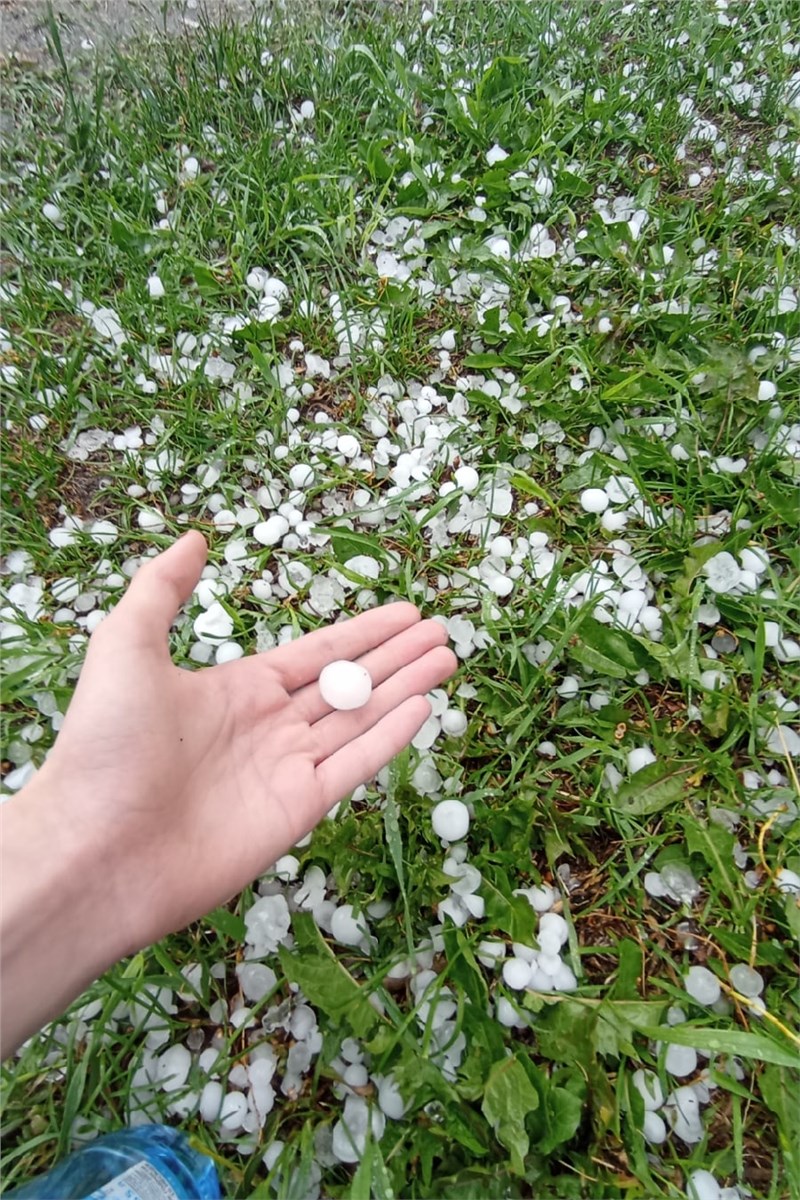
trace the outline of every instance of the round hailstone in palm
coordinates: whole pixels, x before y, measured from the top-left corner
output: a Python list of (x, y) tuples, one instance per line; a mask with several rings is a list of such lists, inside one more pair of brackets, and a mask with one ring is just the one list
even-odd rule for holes
[(745, 964), (736, 964), (730, 970), (730, 982), (732, 987), (743, 996), (750, 998), (754, 998), (760, 995), (764, 986), (764, 980), (757, 971)]
[(463, 802), (455, 799), (440, 801), (434, 808), (431, 819), (434, 833), (443, 840), (450, 842), (457, 842), (464, 838), (468, 831), (470, 820), (469, 810)]
[(687, 1197), (691, 1200), (720, 1200), (721, 1194), (720, 1186), (711, 1172), (704, 1169), (697, 1169), (690, 1174), (687, 1181)]
[(606, 492), (600, 488), (588, 488), (581, 493), (580, 500), (581, 505), (584, 510), (589, 513), (598, 514), (603, 513), (609, 505), (609, 498)]
[(713, 1005), (720, 998), (721, 990), (719, 980), (711, 971), (702, 966), (691, 966), (684, 979), (684, 985), (687, 992), (697, 1003), (707, 1006)]
[(502, 970), (502, 977), (507, 986), (514, 990), (523, 990), (528, 986), (531, 976), (531, 965), (521, 958), (513, 957), (504, 962)]
[(323, 699), (331, 708), (342, 711), (356, 710), (367, 704), (372, 692), (372, 681), (368, 670), (360, 664), (345, 660), (337, 660), (324, 667), (319, 677), (319, 688)]

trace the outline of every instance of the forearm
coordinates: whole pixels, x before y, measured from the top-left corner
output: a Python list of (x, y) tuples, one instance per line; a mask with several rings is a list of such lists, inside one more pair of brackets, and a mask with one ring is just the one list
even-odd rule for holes
[(125, 951), (114, 924), (114, 912), (102, 890), (103, 877), (112, 866), (100, 858), (82, 830), (69, 827), (69, 806), (56, 778), (46, 767), (22, 793), (0, 806), (0, 825), (2, 829), (2, 872), (0, 882), (0, 1045), (4, 1057), (61, 1011)]

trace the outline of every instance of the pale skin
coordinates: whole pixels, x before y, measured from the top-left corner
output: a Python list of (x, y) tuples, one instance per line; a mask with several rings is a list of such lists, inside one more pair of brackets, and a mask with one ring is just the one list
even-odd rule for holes
[[(424, 694), (451, 675), (457, 664), (440, 623), (423, 620), (414, 605), (396, 602), (308, 635), (267, 653), (196, 671), (181, 670), (170, 661), (167, 632), (198, 579), (208, 553), (203, 536), (192, 531), (139, 570), (121, 602), (93, 633), (80, 679), (56, 743), (44, 766), (21, 793), (2, 805), (2, 905), (0, 909), (0, 966), (2, 1054), (7, 1054), (63, 1009), (112, 963), (200, 917), (238, 893), (315, 826), (333, 804), (376, 773), (410, 742), (431, 711)], [(367, 706), (351, 712), (333, 712), (321, 699), (316, 681), (325, 664), (341, 658), (360, 661), (369, 669), (375, 687)]]

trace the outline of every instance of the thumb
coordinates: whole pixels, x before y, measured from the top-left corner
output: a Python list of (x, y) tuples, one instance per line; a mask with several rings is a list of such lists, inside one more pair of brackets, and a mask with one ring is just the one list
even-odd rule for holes
[(188, 598), (199, 579), (207, 557), (207, 544), (204, 537), (196, 530), (185, 534), (169, 548), (138, 569), (126, 593), (114, 612), (118, 625), (122, 619), (128, 624), (131, 634), (140, 640), (165, 642), (171, 625), (181, 606)]

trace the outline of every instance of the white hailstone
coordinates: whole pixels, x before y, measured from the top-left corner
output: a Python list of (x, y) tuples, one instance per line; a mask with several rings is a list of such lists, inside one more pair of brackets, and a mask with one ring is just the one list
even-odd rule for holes
[(234, 624), (233, 619), (224, 607), (217, 601), (213, 601), (195, 620), (193, 626), (195, 635), (201, 643), (212, 645), (216, 645), (229, 639), (233, 631)]
[(264, 998), (276, 987), (277, 979), (274, 971), (267, 964), (252, 962), (243, 962), (236, 965), (236, 973), (242, 993), (247, 1000), (255, 1004)]
[(275, 1093), (271, 1082), (275, 1067), (274, 1059), (268, 1058), (258, 1058), (250, 1063), (247, 1069), (247, 1074), (250, 1086), (250, 1100), (258, 1120), (259, 1126), (263, 1126), (267, 1116), (273, 1109), (275, 1101)]
[(547, 758), (555, 758), (558, 752), (555, 744), (551, 741), (542, 741), (537, 747), (537, 753), (541, 756)]
[(663, 1143), (667, 1135), (667, 1129), (664, 1121), (658, 1113), (653, 1111), (646, 1111), (643, 1120), (642, 1132), (645, 1139), (649, 1144), (656, 1145)]
[(108, 520), (98, 520), (93, 522), (88, 529), (89, 535), (93, 541), (99, 544), (111, 544), (117, 539), (119, 531), (116, 525), (112, 522)]
[(486, 154), (487, 165), (492, 166), (499, 162), (503, 161), (509, 157), (508, 152), (503, 149), (496, 141)]
[(236, 1133), (241, 1130), (246, 1116), (248, 1107), (245, 1095), (239, 1091), (231, 1091), (224, 1096), (219, 1117), (222, 1128), (228, 1133)]
[(217, 1080), (209, 1080), (203, 1088), (200, 1097), (199, 1112), (202, 1119), (207, 1122), (214, 1122), (219, 1118), (223, 1102), (224, 1092), (222, 1084)]
[(793, 757), (800, 757), (800, 736), (791, 726), (782, 724), (771, 727), (767, 732), (764, 745), (766, 749), (777, 757), (782, 757), (786, 755)]
[(637, 1069), (632, 1075), (632, 1084), (642, 1098), (646, 1111), (654, 1111), (660, 1108), (665, 1098), (659, 1078), (654, 1072), (643, 1069)]
[(401, 1120), (405, 1113), (406, 1106), (393, 1075), (389, 1075), (379, 1079), (377, 1083), (378, 1097), (378, 1105), (385, 1116), (393, 1120)]
[(468, 725), (468, 719), (466, 714), (457, 709), (448, 709), (441, 715), (441, 727), (443, 732), (449, 736), (454, 737), (461, 737), (465, 732)]
[(490, 253), (499, 258), (506, 261), (510, 261), (511, 257), (511, 247), (510, 242), (506, 238), (499, 236), (494, 236), (487, 239), (485, 244)]
[(349, 1095), (346, 1100), (342, 1117), (333, 1127), (332, 1146), (333, 1155), (341, 1162), (350, 1164), (360, 1162), (365, 1149), (368, 1126), (370, 1128), (373, 1140), (378, 1141), (383, 1135), (385, 1128), (385, 1118), (380, 1108), (370, 1109), (365, 1099), (357, 1095)]
[(597, 323), (597, 331), (602, 334), (610, 334), (613, 330), (613, 322), (607, 317), (601, 317)]
[(568, 940), (569, 928), (567, 922), (564, 917), (558, 913), (550, 912), (544, 912), (541, 916), (539, 922), (539, 930), (541, 935), (546, 932), (554, 934), (558, 939), (559, 946), (564, 944)]
[(339, 452), (347, 459), (354, 459), (361, 453), (361, 446), (359, 441), (353, 434), (345, 434), (338, 437), (336, 445)]
[(688, 904), (692, 902), (700, 892), (700, 886), (689, 868), (677, 862), (672, 862), (665, 865), (661, 871), (661, 880), (667, 895), (675, 901)]
[(252, 529), (253, 536), (261, 545), (270, 546), (277, 544), (289, 531), (290, 527), (288, 520), (280, 514), (273, 514), (266, 521), (260, 522)]
[(567, 674), (561, 682), (556, 690), (558, 695), (566, 699), (570, 699), (576, 697), (579, 693), (580, 683), (577, 677)]
[(669, 1096), (665, 1106), (665, 1113), (675, 1134), (688, 1144), (695, 1144), (703, 1138), (703, 1127), (700, 1115), (700, 1102), (694, 1088), (690, 1086), (676, 1088)]
[(676, 1044), (670, 1044), (667, 1048), (664, 1065), (667, 1072), (674, 1077), (682, 1078), (693, 1074), (697, 1067), (697, 1052), (693, 1047)]
[(687, 1197), (691, 1200), (721, 1200), (721, 1188), (712, 1173), (704, 1169), (699, 1169), (692, 1172), (687, 1179)]
[(462, 801), (454, 799), (440, 801), (434, 808), (431, 817), (434, 834), (443, 840), (450, 842), (457, 842), (465, 837), (469, 829), (470, 817), (468, 808)]
[(708, 559), (703, 568), (706, 577), (708, 587), (717, 594), (726, 594), (734, 590), (741, 583), (742, 570), (733, 555), (727, 552), (721, 552)]
[(559, 960), (558, 967), (551, 977), (553, 990), (560, 992), (571, 992), (576, 990), (578, 985), (577, 979), (571, 967), (566, 963)]
[(702, 183), (702, 176), (696, 172), (689, 173), (687, 180), (687, 185), (691, 188), (696, 188)]
[(738, 992), (749, 999), (759, 996), (764, 989), (764, 981), (759, 974), (745, 963), (737, 963), (731, 968), (730, 975), (731, 986)]
[(412, 744), (416, 750), (426, 750), (431, 748), (439, 735), (441, 731), (441, 724), (439, 719), (435, 715), (431, 714), (424, 723), (412, 740)]
[(470, 466), (462, 466), (457, 468), (454, 474), (454, 478), (457, 486), (468, 494), (474, 493), (479, 486), (480, 478), (476, 469)]
[(583, 491), (580, 496), (580, 502), (583, 509), (588, 513), (599, 514), (604, 512), (609, 504), (609, 498), (606, 492), (600, 488), (588, 488)]
[(518, 957), (512, 957), (505, 961), (502, 968), (502, 977), (507, 986), (513, 990), (523, 990), (529, 985), (531, 977), (531, 964)]
[(183, 160), (181, 166), (181, 175), (186, 180), (193, 180), (200, 174), (200, 164), (198, 159), (194, 156), (189, 155)]
[(144, 508), (137, 513), (137, 524), (144, 531), (156, 533), (164, 530), (166, 523), (162, 514), (156, 510)]
[(277, 952), (279, 945), (283, 944), (289, 933), (291, 922), (287, 901), (282, 894), (261, 896), (245, 913), (246, 941), (257, 957)]
[(42, 213), (44, 217), (58, 228), (63, 229), (64, 224), (60, 208), (55, 203), (47, 201), (42, 206)]
[(287, 854), (280, 857), (275, 863), (270, 873), (279, 879), (284, 882), (291, 882), (297, 879), (299, 872), (299, 860), (293, 854)]
[(360, 947), (365, 940), (366, 926), (364, 917), (356, 918), (354, 914), (353, 905), (343, 904), (335, 908), (330, 920), (331, 934), (334, 939), (344, 945), (354, 947)]
[(238, 643), (231, 641), (227, 641), (218, 646), (215, 652), (215, 661), (218, 665), (240, 659), (244, 654), (244, 650)]
[(509, 999), (503, 996), (498, 996), (496, 1000), (496, 1017), (499, 1023), (505, 1028), (524, 1027), (525, 1022)]
[(300, 117), (305, 121), (312, 120), (315, 115), (315, 106), (312, 100), (308, 99), (303, 101), (300, 105), (299, 110)]
[(338, 660), (326, 665), (320, 674), (318, 681), (321, 695), (326, 704), (337, 710), (346, 711), (360, 708), (367, 704), (372, 692), (372, 681), (368, 671), (364, 666), (345, 660)]
[(657, 757), (653, 752), (650, 747), (645, 745), (645, 746), (633, 748), (627, 755), (627, 765), (630, 773), (634, 774), (648, 765), (657, 761)]
[(315, 476), (313, 468), (306, 464), (297, 464), (290, 469), (289, 477), (293, 487), (299, 489), (303, 489), (309, 487), (313, 484)]
[(161, 279), (156, 273), (148, 277), (147, 282), (148, 293), (151, 299), (162, 299), (166, 293), (165, 288)]
[(308, 379), (319, 377), (326, 379), (330, 379), (331, 371), (330, 362), (325, 358), (310, 352), (305, 355), (305, 377)]
[(772, 400), (777, 393), (777, 387), (773, 382), (764, 380), (759, 383), (757, 398), (759, 402), (766, 402)]
[(684, 978), (684, 985), (687, 992), (696, 1002), (705, 1006), (713, 1005), (719, 998), (721, 994), (721, 987), (718, 979), (710, 970), (702, 966), (692, 966)]
[(456, 350), (456, 330), (450, 329), (442, 332), (439, 340), (439, 344), (442, 349), (450, 352)]
[(192, 1063), (192, 1057), (190, 1051), (183, 1045), (179, 1044), (171, 1046), (160, 1055), (156, 1064), (156, 1077), (161, 1089), (167, 1092), (177, 1091), (185, 1086)]
[(479, 943), (476, 951), (476, 955), (480, 963), (488, 969), (494, 968), (505, 959), (506, 953), (506, 947), (504, 942), (497, 940), (486, 939)]
[(779, 891), (785, 894), (796, 895), (800, 895), (800, 874), (797, 873), (787, 868), (780, 868), (775, 876), (775, 882)]

